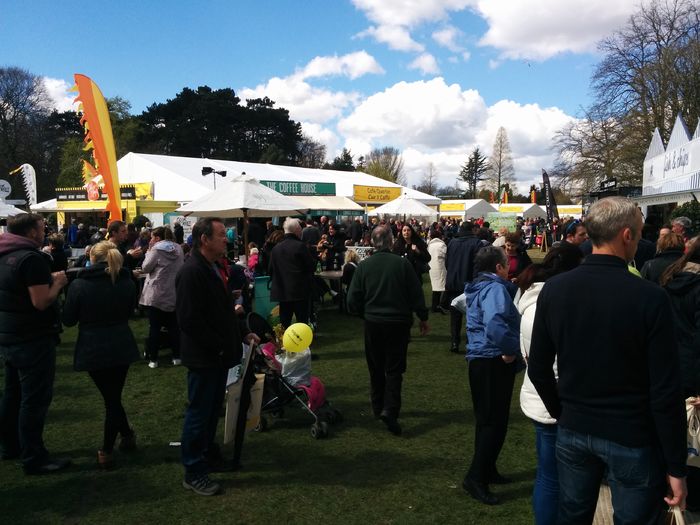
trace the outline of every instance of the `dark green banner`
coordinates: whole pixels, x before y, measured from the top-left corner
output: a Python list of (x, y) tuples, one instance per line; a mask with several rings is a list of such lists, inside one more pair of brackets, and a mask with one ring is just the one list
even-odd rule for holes
[(336, 187), (335, 183), (323, 182), (270, 181), (260, 180), (261, 183), (282, 194), (290, 196), (336, 196)]

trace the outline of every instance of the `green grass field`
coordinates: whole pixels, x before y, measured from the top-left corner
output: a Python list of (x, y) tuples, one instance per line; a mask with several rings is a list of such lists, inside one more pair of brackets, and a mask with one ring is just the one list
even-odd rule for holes
[[(404, 378), (402, 424), (405, 435), (396, 438), (371, 416), (368, 398), (368, 376), (364, 359), (361, 319), (345, 316), (329, 305), (323, 309), (312, 349), (322, 357), (313, 364), (314, 373), (326, 384), (328, 400), (343, 413), (344, 421), (332, 428), (329, 439), (311, 439), (309, 415), (293, 408), (286, 411), (285, 418), (266, 432), (248, 434), (243, 455), (244, 471), (211, 476), (224, 486), (223, 494), (210, 498), (196, 496), (180, 487), (183, 472), (179, 460), (179, 449), (167, 446), (170, 441), (179, 441), (186, 398), (185, 369), (163, 363), (154, 371), (141, 362), (131, 366), (123, 401), (138, 436), (139, 451), (128, 455), (114, 451), (117, 468), (108, 472), (97, 471), (95, 453), (101, 442), (103, 410), (100, 396), (86, 373), (72, 371), (72, 353), (76, 330), (66, 330), (59, 348), (54, 400), (47, 421), (44, 438), (51, 454), (73, 458), (74, 465), (63, 473), (41, 477), (26, 477), (13, 461), (0, 462), (0, 522), (9, 524), (30, 523), (340, 523), (344, 524), (467, 523), (532, 523), (530, 499), (535, 471), (534, 432), (531, 422), (520, 413), (518, 399), (522, 373), (516, 380), (508, 436), (498, 464), (500, 472), (514, 478), (514, 484), (493, 487), (503, 504), (491, 508), (474, 502), (460, 487), (472, 453), (473, 418), (464, 357), (449, 353), (448, 316), (431, 316), (431, 334), (422, 338), (415, 333), (409, 348), (408, 370)], [(141, 342), (148, 322), (134, 319), (133, 329)]]

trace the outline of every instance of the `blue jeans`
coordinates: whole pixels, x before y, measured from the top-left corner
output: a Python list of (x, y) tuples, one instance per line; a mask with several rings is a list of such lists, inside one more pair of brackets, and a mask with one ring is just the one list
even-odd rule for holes
[(186, 411), (181, 442), (181, 451), (182, 461), (185, 468), (185, 477), (189, 481), (209, 472), (209, 467), (206, 457), (209, 452), (216, 448), (214, 443), (220, 411), (224, 397), (228, 370), (219, 368), (189, 368), (187, 377), (188, 385), (188, 406)]
[(43, 441), (43, 430), (48, 409), (52, 400), (56, 358), (56, 336), (51, 336), (24, 343), (0, 346), (0, 354), (5, 360), (4, 394), (0, 403), (0, 443), (4, 457), (20, 457), (25, 470), (43, 465), (48, 459), (48, 454)]
[(665, 489), (665, 477), (663, 465), (658, 448), (652, 446), (636, 448), (623, 446), (609, 440), (568, 430), (559, 426), (556, 447), (560, 485), (558, 523), (563, 524), (591, 523), (594, 516), (600, 485), (607, 468), (608, 482), (611, 492), (615, 524), (656, 524), (661, 519)]
[(557, 425), (534, 422), (536, 435), (537, 469), (533, 495), (533, 508), (536, 525), (556, 525), (559, 494), (559, 481), (557, 467), (556, 452)]

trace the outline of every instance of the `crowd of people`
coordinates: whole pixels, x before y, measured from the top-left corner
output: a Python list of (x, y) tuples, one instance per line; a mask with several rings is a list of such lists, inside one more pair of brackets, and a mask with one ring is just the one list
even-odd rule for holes
[[(149, 367), (158, 368), (162, 336), (167, 335), (173, 366), (186, 365), (188, 401), (182, 433), (183, 487), (200, 495), (214, 495), (221, 489), (208, 474), (239, 469), (245, 423), (244, 414), (236, 422), (236, 447), (232, 459), (225, 459), (215, 439), (228, 370), (241, 362), (243, 344), (259, 341), (240, 319), (250, 308), (249, 283), (256, 275), (269, 275), (272, 300), (279, 302), (280, 324), (310, 323), (318, 294), (338, 295), (337, 286), (344, 286), (347, 312), (362, 317), (372, 412), (393, 435), (401, 435), (401, 393), (413, 317), (418, 316), (421, 336), (429, 333), (428, 313), (450, 316), (450, 351), (466, 356), (475, 423), (473, 454), (462, 486), (475, 500), (491, 506), (501, 502), (490, 486), (512, 481), (495, 466), (506, 438), (516, 374), (525, 369), (519, 407), (533, 421), (538, 465), (532, 502), (537, 524), (591, 522), (602, 480), (609, 484), (616, 518), (622, 522), (651, 523), (662, 514), (664, 503), (682, 505), (700, 506), (700, 476), (686, 465), (686, 400), (700, 392), (700, 243), (693, 240), (690, 220), (680, 217), (659, 232), (656, 244), (643, 237), (643, 218), (632, 200), (608, 197), (595, 203), (583, 221), (569, 219), (546, 231), (537, 221), (523, 220), (495, 233), (483, 219), (426, 222), (356, 218), (341, 224), (322, 216), (318, 222), (287, 218), (282, 225), (249, 223), (248, 259), (242, 265), (226, 256), (243, 250), (233, 228), (215, 217), (198, 220), (189, 239), (167, 227), (137, 229), (117, 220), (88, 237), (76, 223), (67, 232), (68, 243), (85, 243), (85, 255), (75, 263), (82, 269), (68, 286), (64, 234), (47, 234), (43, 217), (26, 213), (8, 221), (8, 232), (0, 236), (0, 351), (5, 367), (5, 390), (0, 407), (0, 449), (3, 459), (19, 459), (27, 475), (62, 471), (70, 461), (51, 457), (42, 440), (44, 421), (51, 402), (57, 344), (62, 325), (78, 325), (74, 370), (87, 372), (105, 401), (104, 439), (96, 457), (100, 468), (113, 466), (115, 446), (126, 453), (136, 448), (138, 440), (120, 399), (130, 366), (142, 358), (128, 322), (137, 303), (148, 311), (149, 329), (144, 352)], [(527, 253), (538, 235), (551, 236), (551, 247), (542, 261), (534, 264)], [(343, 272), (339, 283), (319, 284), (318, 271)], [(424, 274), (430, 278), (431, 300), (428, 307), (423, 294)], [(372, 254), (360, 262), (355, 246), (371, 248)], [(245, 375), (242, 405), (254, 377)]]

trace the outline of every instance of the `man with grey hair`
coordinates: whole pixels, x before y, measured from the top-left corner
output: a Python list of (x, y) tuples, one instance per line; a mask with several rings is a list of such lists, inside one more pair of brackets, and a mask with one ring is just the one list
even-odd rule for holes
[(380, 225), (373, 230), (371, 236), (375, 253), (360, 263), (353, 276), (347, 298), (348, 311), (361, 316), (364, 320), (365, 353), (369, 371), (372, 409), (375, 416), (383, 421), (391, 433), (399, 436), (402, 431), (398, 418), (401, 406), (401, 394), (402, 376), (406, 369), (406, 357), (414, 311), (420, 320), (420, 335), (426, 335), (429, 330), (427, 309), (421, 285), (411, 263), (406, 259), (391, 252), (394, 237), (389, 226)]
[(688, 217), (682, 216), (673, 219), (671, 229), (673, 233), (676, 233), (682, 236), (685, 242), (687, 242), (691, 236), (691, 232), (690, 232), (692, 224), (691, 220)]
[(270, 258), (269, 273), (271, 280), (271, 299), (279, 302), (280, 322), (285, 327), (292, 325), (292, 317), (296, 316), (296, 322), (308, 323), (309, 319), (312, 284), (316, 263), (308, 247), (301, 239), (302, 228), (298, 219), (288, 217), (283, 224), (284, 238), (273, 248)]
[[(590, 523), (593, 519), (601, 481), (606, 472), (617, 523), (656, 523), (663, 513), (663, 503), (685, 507), (686, 417), (682, 394), (673, 318), (669, 300), (663, 289), (630, 273), (626, 264), (634, 258), (642, 228), (642, 215), (633, 202), (621, 197), (611, 197), (597, 201), (591, 208), (585, 224), (594, 250), (579, 267), (548, 280), (539, 295), (532, 333), (528, 373), (548, 411), (559, 422), (556, 449), (559, 477), (558, 523)], [(556, 356), (558, 360), (558, 384), (552, 366)], [(670, 487), (670, 496), (666, 496), (666, 479)]]

